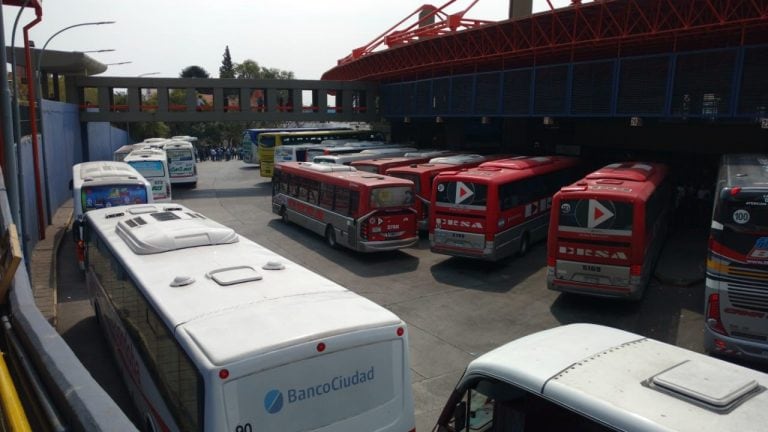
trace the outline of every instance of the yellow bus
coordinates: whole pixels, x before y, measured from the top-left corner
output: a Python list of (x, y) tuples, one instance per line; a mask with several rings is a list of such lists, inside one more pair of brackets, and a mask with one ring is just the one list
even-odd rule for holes
[(329, 131), (324, 131), (277, 132), (269, 133), (261, 133), (258, 138), (258, 153), (260, 164), (260, 175), (263, 177), (272, 177), (275, 160), (274, 158), (275, 148), (284, 145), (290, 145), (314, 143), (318, 144), (328, 140), (362, 140), (379, 141), (383, 140), (383, 134), (379, 132), (368, 130), (361, 131), (349, 130), (345, 130)]

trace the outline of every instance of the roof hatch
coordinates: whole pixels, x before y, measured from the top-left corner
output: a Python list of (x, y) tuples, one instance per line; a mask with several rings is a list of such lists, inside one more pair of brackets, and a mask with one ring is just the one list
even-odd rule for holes
[(653, 165), (646, 163), (630, 162), (618, 163), (608, 165), (586, 176), (587, 179), (593, 180), (610, 179), (632, 181), (646, 181), (656, 171)]
[(130, 212), (134, 216), (120, 221), (116, 227), (116, 232), (134, 253), (141, 255), (159, 253), (185, 248), (221, 244), (233, 243), (238, 241), (238, 236), (232, 229), (211, 220), (193, 213), (168, 210), (150, 212), (146, 211), (153, 206), (146, 206), (137, 212)]
[(694, 360), (681, 363), (649, 379), (646, 383), (651, 387), (668, 394), (691, 402), (717, 412), (729, 411), (741, 403), (763, 390), (754, 378), (718, 365), (717, 366)]

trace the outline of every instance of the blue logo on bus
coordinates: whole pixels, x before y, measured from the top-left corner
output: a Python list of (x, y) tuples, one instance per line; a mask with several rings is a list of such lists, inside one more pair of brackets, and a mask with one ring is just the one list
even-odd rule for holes
[(282, 409), (283, 405), (283, 395), (278, 389), (273, 389), (268, 392), (265, 396), (264, 401), (264, 406), (267, 412), (271, 414), (277, 413)]

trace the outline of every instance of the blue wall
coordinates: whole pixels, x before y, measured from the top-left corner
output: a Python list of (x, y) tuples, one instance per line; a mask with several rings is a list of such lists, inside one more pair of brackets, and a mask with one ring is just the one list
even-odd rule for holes
[[(108, 123), (90, 123), (84, 128), (79, 121), (79, 111), (76, 105), (47, 100), (42, 100), (42, 125), (43, 139), (39, 139), (40, 157), (39, 167), (41, 179), (42, 200), (45, 226), (49, 223), (49, 219), (56, 209), (73, 196), (69, 186), (72, 175), (72, 166), (84, 161), (84, 154), (90, 155), (89, 160), (111, 160), (113, 151), (121, 146), (129, 143), (129, 136), (126, 131), (113, 127)], [(19, 149), (20, 187), (20, 200), (23, 221), (20, 234), (25, 244), (25, 251), (32, 251), (39, 238), (38, 217), (36, 196), (34, 161), (31, 135), (22, 137)], [(88, 146), (87, 154), (83, 151), (84, 146)]]

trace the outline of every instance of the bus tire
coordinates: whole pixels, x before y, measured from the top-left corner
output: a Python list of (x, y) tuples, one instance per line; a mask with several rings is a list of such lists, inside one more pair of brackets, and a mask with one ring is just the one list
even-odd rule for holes
[(337, 245), (334, 227), (330, 225), (328, 225), (326, 229), (325, 235), (326, 239), (327, 242), (330, 247), (335, 248)]
[(527, 232), (522, 235), (519, 248), (517, 255), (521, 257), (525, 255), (528, 252), (530, 244), (529, 235)]
[(280, 211), (280, 213), (281, 219), (284, 224), (288, 224), (289, 222), (287, 214), (287, 210), (285, 206), (281, 206)]

